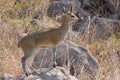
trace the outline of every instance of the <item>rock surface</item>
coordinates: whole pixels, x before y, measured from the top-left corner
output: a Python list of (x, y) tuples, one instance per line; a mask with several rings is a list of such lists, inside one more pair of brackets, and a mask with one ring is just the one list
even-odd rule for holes
[(41, 72), (36, 75), (29, 75), (31, 76), (21, 78), (20, 80), (78, 80), (78, 79), (69, 74), (67, 70), (65, 68), (59, 67), (55, 67), (57, 68), (51, 68), (53, 69), (48, 68), (41, 70)]
[[(70, 73), (75, 76), (78, 77), (83, 74), (81, 73), (83, 72), (87, 74), (85, 75), (93, 79), (96, 77), (99, 72), (99, 66), (100, 68), (98, 61), (91, 55), (90, 54), (88, 50), (84, 48), (77, 46), (72, 45), (74, 44), (69, 44), (68, 48), (67, 45), (67, 43), (66, 42), (62, 43), (56, 47), (56, 60), (57, 66), (59, 66), (64, 67), (68, 65), (68, 62), (70, 63), (69, 65), (70, 66), (66, 68), (70, 69)], [(53, 65), (53, 48), (49, 48), (46, 50), (42, 50), (34, 59), (34, 63), (35, 67), (40, 68), (40, 67), (45, 68), (54, 66)], [(84, 79), (84, 78), (85, 77), (81, 78)]]
[[(96, 41), (102, 40), (106, 40), (113, 35), (120, 32), (120, 21), (118, 20), (109, 19), (97, 17), (94, 17), (89, 20), (89, 17), (87, 20), (80, 24), (79, 22), (76, 22), (75, 27), (72, 29), (78, 32), (78, 34), (82, 36), (83, 35), (88, 36), (89, 35), (91, 39), (96, 40), (94, 41), (98, 40)], [(85, 38), (84, 36), (83, 41)]]
[(67, 11), (69, 10), (70, 11), (72, 5), (74, 5), (74, 12), (73, 10), (74, 13), (79, 10), (79, 9), (81, 6), (81, 2), (78, 0), (74, 0), (74, 2), (73, 4), (73, 0), (61, 0), (57, 1), (58, 0), (54, 1), (50, 4), (50, 5), (47, 11), (47, 15), (50, 17), (55, 17), (61, 15), (63, 12), (63, 8), (64, 6)]

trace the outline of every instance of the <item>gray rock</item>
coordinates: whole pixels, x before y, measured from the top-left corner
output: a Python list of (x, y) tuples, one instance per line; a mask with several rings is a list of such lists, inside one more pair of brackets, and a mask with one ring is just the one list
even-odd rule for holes
[(120, 20), (120, 12), (109, 16), (108, 18), (111, 19), (116, 20)]
[(84, 30), (88, 23), (88, 16), (91, 16), (91, 14), (87, 12), (82, 9), (80, 9), (80, 10), (76, 12), (77, 17), (78, 15), (79, 20), (73, 24), (72, 29), (74, 31), (78, 31), (82, 33), (80, 34), (82, 34)]
[(120, 8), (119, 2), (120, 4), (120, 0), (106, 0), (106, 5), (109, 9), (110, 13), (114, 14), (120, 11), (119, 7)]
[(81, 2), (78, 0), (74, 0), (74, 2), (73, 4), (73, 0), (61, 0), (57, 1), (53, 1), (50, 5), (47, 11), (47, 15), (50, 17), (55, 17), (61, 15), (63, 12), (63, 7), (65, 7), (65, 9), (70, 11), (72, 5), (74, 5), (74, 7), (73, 7), (75, 12), (74, 13), (79, 10), (79, 9), (81, 6)]
[[(79, 33), (78, 34), (82, 36), (83, 35), (84, 35), (83, 40), (87, 37), (84, 36), (90, 36), (90, 39), (88, 40), (92, 40), (92, 39), (96, 41), (97, 39), (97, 41), (102, 40), (106, 40), (114, 34), (117, 34), (119, 32), (120, 28), (119, 29), (120, 21), (119, 20), (107, 19), (108, 18), (93, 17), (93, 18), (89, 20), (90, 19), (88, 19), (82, 23), (80, 24), (76, 24), (75, 28), (73, 29), (75, 30)], [(90, 20), (90, 25), (89, 23)]]
[(21, 78), (20, 80), (78, 80), (78, 79), (70, 75), (66, 69), (61, 67), (57, 67), (55, 68), (51, 68), (53, 69), (48, 68), (41, 70), (41, 72), (39, 74), (35, 75), (29, 75), (31, 76)]
[[(77, 76), (75, 77), (81, 76), (79, 75), (83, 73), (81, 72), (85, 72), (87, 74), (85, 75), (93, 79), (96, 77), (99, 72), (99, 66), (100, 68), (98, 61), (91, 55), (90, 54), (87, 49), (77, 46), (72, 45), (74, 44), (69, 44), (68, 49), (67, 48), (67, 43), (65, 42), (57, 46), (56, 51), (56, 56), (55, 61), (56, 59), (57, 66), (61, 66), (64, 67), (68, 65), (68, 62), (70, 63), (69, 65), (70, 66), (66, 68), (70, 69), (70, 72), (71, 74)], [(45, 53), (45, 50), (43, 50), (39, 53), (41, 54), (38, 54), (34, 59), (34, 67), (39, 68), (43, 67), (42, 68), (52, 67), (53, 65), (53, 48), (48, 48), (46, 51)]]
[(83, 8), (85, 6), (91, 6), (91, 1), (89, 0), (81, 0)]

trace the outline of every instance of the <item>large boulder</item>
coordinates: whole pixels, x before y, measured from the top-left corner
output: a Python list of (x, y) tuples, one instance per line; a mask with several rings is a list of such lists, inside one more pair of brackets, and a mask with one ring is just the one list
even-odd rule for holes
[[(99, 72), (99, 68), (100, 68), (98, 61), (91, 55), (90, 54), (88, 50), (84, 48), (77, 46), (76, 46), (72, 44), (68, 44), (70, 45), (68, 46), (66, 45), (69, 43), (63, 42), (65, 43), (62, 43), (56, 47), (56, 58), (55, 58), (57, 66), (67, 67), (67, 69), (69, 69), (71, 74), (77, 77), (78, 79), (80, 76), (81, 75), (85, 76), (81, 78), (85, 80), (85, 77), (88, 77), (94, 79), (95, 79), (95, 78)], [(33, 63), (36, 68), (45, 68), (53, 66), (53, 58), (54, 52), (53, 50), (55, 49), (51, 48), (46, 49), (48, 50), (41, 50), (41, 51), (34, 59), (34, 63)], [(70, 63), (69, 66), (68, 68), (68, 63)], [(86, 79), (90, 80), (88, 78)]]
[(50, 5), (47, 11), (47, 15), (50, 17), (55, 17), (61, 15), (63, 12), (63, 8), (64, 6), (66, 10), (70, 10), (72, 6), (75, 12), (74, 13), (79, 10), (79, 9), (81, 6), (81, 2), (78, 0), (74, 0), (74, 3), (73, 0), (55, 0), (57, 1), (53, 1)]
[[(73, 27), (73, 30), (78, 32), (78, 35), (81, 35), (81, 39), (82, 37), (83, 41), (86, 37), (86, 39), (89, 38), (85, 36), (91, 36), (89, 37), (90, 39), (88, 40), (92, 39), (96, 41), (97, 39), (97, 41), (100, 40), (105, 40), (110, 39), (108, 38), (112, 36), (113, 35), (117, 35), (115, 34), (120, 33), (120, 21), (118, 20), (108, 19), (106, 18), (94, 17), (90, 19), (90, 17), (88, 17), (84, 22), (80, 24), (79, 22), (76, 22), (75, 27)], [(83, 38), (82, 36), (83, 34), (84, 36)]]
[[(92, 16), (99, 15), (101, 17), (108, 18), (109, 17), (113, 19), (117, 19), (120, 20), (120, 3), (119, 5), (120, 0), (113, 0), (115, 1), (111, 0), (81, 0), (82, 7), (85, 11), (89, 12)], [(116, 14), (116, 16), (114, 18), (109, 16)]]

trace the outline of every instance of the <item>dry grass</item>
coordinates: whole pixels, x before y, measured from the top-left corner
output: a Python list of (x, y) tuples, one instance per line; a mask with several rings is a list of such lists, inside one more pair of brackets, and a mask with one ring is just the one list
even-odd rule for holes
[[(17, 19), (11, 14), (14, 13), (15, 7), (14, 5), (13, 7), (14, 1), (15, 0), (0, 0), (0, 74), (7, 73), (18, 74), (22, 74), (23, 72), (22, 73), (21, 60), (22, 55), (23, 57), (23, 53), (20, 48), (19, 50), (17, 47), (18, 39), (18, 35), (25, 32), (26, 26), (29, 30), (28, 33), (30, 33), (36, 31), (36, 30), (33, 26), (32, 28), (29, 22), (30, 22), (32, 18), (32, 15), (25, 17)], [(83, 46), (89, 49), (89, 50), (92, 54), (93, 55), (97, 58), (100, 63), (101, 68), (99, 78), (98, 80), (119, 80), (120, 78), (120, 44), (120, 40), (113, 36), (110, 39), (106, 41), (94, 42), (90, 44), (89, 45), (87, 40), (85, 40), (79, 43), (77, 41), (77, 43), (82, 45), (80, 46)], [(37, 10), (42, 6), (43, 13), (44, 12), (45, 12), (47, 7), (49, 3), (49, 0), (32, 0), (34, 1), (38, 4), (34, 4), (34, 6), (30, 7), (36, 11)], [(47, 22), (48, 20), (50, 23), (50, 24), (42, 25), (45, 26), (52, 25), (53, 22), (54, 24), (54, 21), (50, 21), (51, 20), (46, 17), (44, 17), (44, 21), (42, 22), (43, 24)], [(37, 28), (37, 30), (40, 30), (42, 28)], [(39, 4), (40, 4), (42, 5), (38, 5)], [(19, 7), (21, 6), (20, 4)], [(29, 6), (31, 6), (30, 4)]]
[(98, 42), (98, 41), (94, 42), (93, 41), (90, 45), (88, 40), (87, 40), (81, 44), (83, 46), (87, 48), (91, 53), (94, 57), (97, 57), (95, 58), (99, 61), (100, 65), (100, 68), (101, 66), (100, 71), (99, 78), (96, 80), (119, 80), (120, 78), (119, 74), (120, 76), (120, 39), (119, 39), (115, 36), (110, 37), (107, 41), (102, 41), (102, 40)]

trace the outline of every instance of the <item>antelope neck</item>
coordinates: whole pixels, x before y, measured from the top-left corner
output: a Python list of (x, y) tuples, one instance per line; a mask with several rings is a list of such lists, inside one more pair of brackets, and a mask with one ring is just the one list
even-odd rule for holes
[(61, 26), (60, 25), (60, 30), (65, 34), (66, 34), (70, 26), (70, 24), (69, 19), (68, 21), (65, 17), (64, 20)]

